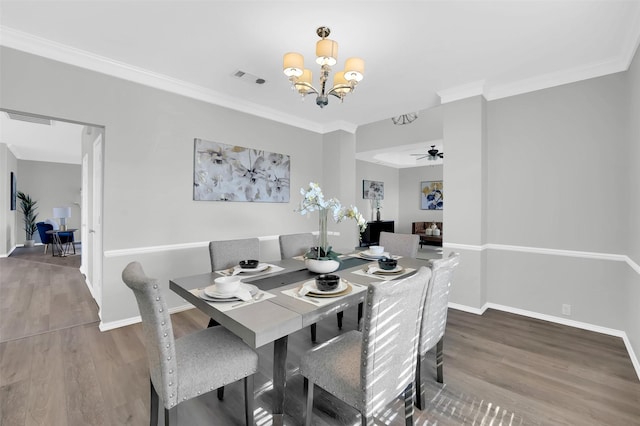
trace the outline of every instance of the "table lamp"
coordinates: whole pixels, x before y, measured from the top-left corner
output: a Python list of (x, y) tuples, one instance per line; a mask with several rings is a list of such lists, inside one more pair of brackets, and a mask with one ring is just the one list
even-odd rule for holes
[(69, 207), (56, 207), (54, 208), (53, 209), (53, 216), (60, 219), (60, 230), (62, 231), (66, 231), (66, 218), (71, 217), (71, 208)]

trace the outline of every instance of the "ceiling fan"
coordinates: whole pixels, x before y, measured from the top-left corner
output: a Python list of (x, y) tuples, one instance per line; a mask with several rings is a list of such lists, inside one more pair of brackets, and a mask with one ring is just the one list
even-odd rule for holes
[(421, 154), (410, 154), (413, 156), (420, 156), (415, 160), (420, 160), (424, 158), (426, 158), (429, 160), (437, 160), (438, 158), (442, 158), (444, 157), (444, 153), (435, 148), (435, 145), (431, 145), (431, 149), (428, 150), (427, 153)]

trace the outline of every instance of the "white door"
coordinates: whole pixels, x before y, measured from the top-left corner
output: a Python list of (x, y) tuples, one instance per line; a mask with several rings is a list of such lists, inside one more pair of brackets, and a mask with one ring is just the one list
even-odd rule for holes
[[(84, 154), (82, 161), (82, 172), (81, 195), (81, 233), (80, 237), (83, 244), (88, 244), (89, 240), (88, 227), (88, 187), (89, 177), (88, 158), (88, 154)], [(86, 251), (81, 250), (81, 263), (80, 270), (83, 275), (88, 276)]]
[(90, 231), (92, 235), (92, 275), (91, 280), (95, 298), (99, 308), (101, 308), (102, 296), (102, 261), (103, 257), (102, 240), (102, 202), (103, 196), (102, 192), (103, 182), (103, 146), (102, 135), (99, 135), (93, 143), (93, 174), (92, 197), (92, 218)]

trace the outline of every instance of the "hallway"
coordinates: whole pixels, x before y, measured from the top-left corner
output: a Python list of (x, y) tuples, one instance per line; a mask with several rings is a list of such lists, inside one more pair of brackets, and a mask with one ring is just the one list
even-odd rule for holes
[(49, 253), (45, 255), (43, 245), (30, 248), (18, 248), (7, 258), (0, 258), (0, 342), (4, 342), (79, 325), (97, 323), (99, 320), (97, 306), (90, 293), (79, 270), (81, 247), (76, 245), (77, 255), (65, 257), (54, 257)]

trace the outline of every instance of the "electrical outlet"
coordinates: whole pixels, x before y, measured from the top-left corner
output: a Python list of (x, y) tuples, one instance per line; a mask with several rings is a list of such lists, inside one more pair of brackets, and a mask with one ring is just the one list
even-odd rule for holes
[(562, 307), (562, 314), (568, 316), (572, 315), (571, 314), (571, 305), (569, 304), (563, 304)]

